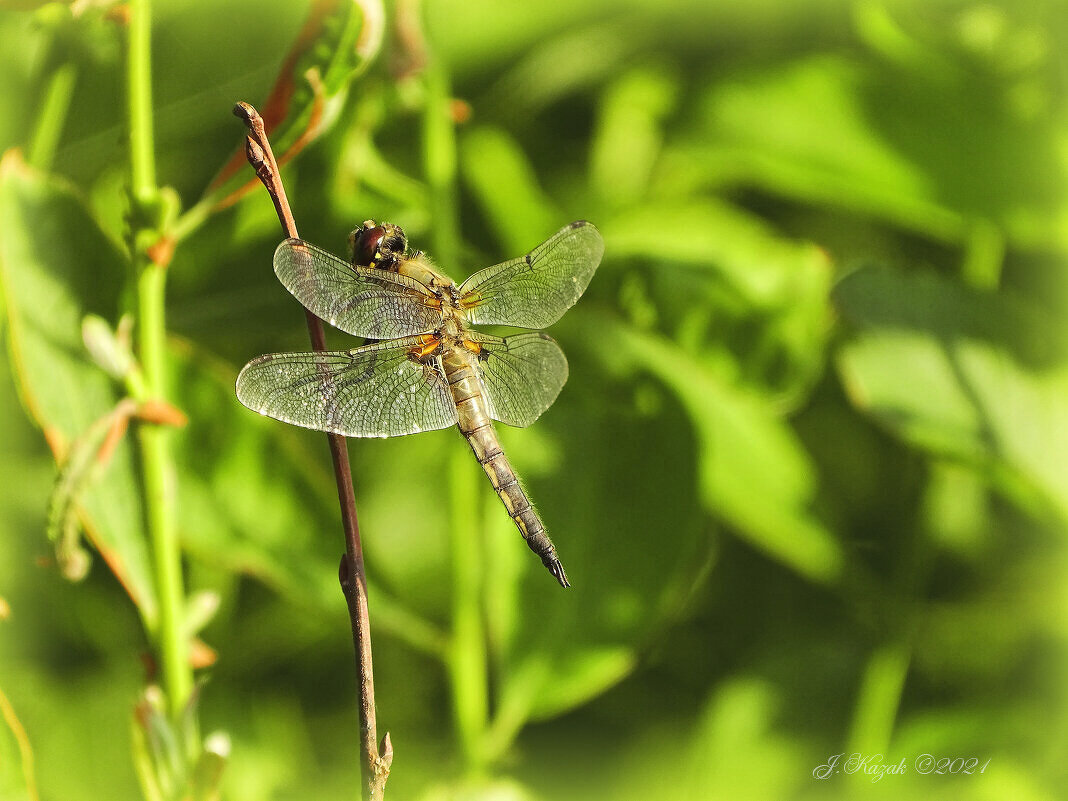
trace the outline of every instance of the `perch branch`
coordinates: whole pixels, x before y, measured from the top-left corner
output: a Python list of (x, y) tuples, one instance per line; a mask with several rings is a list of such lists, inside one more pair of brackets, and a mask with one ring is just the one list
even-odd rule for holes
[[(378, 746), (371, 648), (364, 561), (355, 504), (350, 465), (344, 437), (334, 434), (327, 434), (335, 475), (346, 542), (346, 552), (341, 558), (339, 578), (349, 611), (356, 659), (360, 725), (361, 765), (366, 797), (376, 800), (382, 799), (393, 756), (391, 741), (388, 732)], [(233, 112), (244, 121), (249, 131), (246, 142), (246, 155), (250, 164), (269, 193), (286, 237), (298, 237), (295, 223), (262, 118), (253, 106), (240, 101)], [(313, 349), (319, 352), (326, 349), (323, 322), (311, 312), (304, 310)]]

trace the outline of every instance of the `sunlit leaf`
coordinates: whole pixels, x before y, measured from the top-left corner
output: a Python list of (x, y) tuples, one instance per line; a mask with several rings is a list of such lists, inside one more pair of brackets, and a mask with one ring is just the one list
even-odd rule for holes
[(729, 81), (710, 92), (704, 108), (707, 127), (691, 153), (715, 179), (751, 183), (794, 198), (861, 211), (937, 239), (961, 243), (974, 220), (993, 220), (1024, 244), (1064, 243), (1060, 227), (1066, 211), (1061, 190), (1066, 177), (1063, 162), (1055, 152), (1048, 117), (1018, 107), (1011, 82), (978, 77), (965, 81), (963, 72), (936, 65), (937, 57), (904, 66), (900, 72), (880, 72), (836, 56), (822, 55)]
[(794, 776), (804, 768), (797, 743), (784, 737), (774, 722), (780, 700), (775, 689), (757, 679), (738, 679), (726, 683), (716, 691), (703, 708), (685, 763), (694, 798), (707, 798), (730, 794), (739, 797), (780, 797), (794, 782)]
[(502, 720), (512, 720), (519, 725), (529, 720), (546, 719), (586, 702), (620, 681), (635, 667), (636, 655), (634, 649), (620, 646), (599, 648), (590, 646), (566, 651), (553, 661), (529, 654), (523, 662), (513, 666), (501, 694), (499, 713)]
[[(6, 232), (0, 240), (0, 278), (10, 331), (10, 352), (23, 403), (58, 458), (64, 459), (73, 441), (115, 406), (117, 398), (114, 382), (94, 364), (82, 341), (82, 320), (91, 312), (113, 320), (122, 284), (125, 260), (90, 217), (81, 201), (67, 185), (29, 170), (15, 153), (7, 153), (0, 164), (0, 227)], [(133, 599), (150, 626), (155, 618), (155, 596), (142, 529), (142, 512), (129, 440), (120, 441), (103, 471), (81, 498), (82, 521), (92, 542)]]
[(519, 783), (511, 779), (501, 778), (488, 780), (474, 778), (452, 784), (435, 784), (418, 797), (418, 801), (534, 801), (539, 797)]
[(810, 278), (808, 274), (817, 269), (827, 276), (828, 258), (813, 244), (794, 240), (777, 233), (762, 219), (727, 203), (709, 198), (693, 198), (685, 201), (662, 200), (633, 207), (598, 223), (606, 242), (606, 250), (612, 260), (643, 259), (704, 269), (717, 275), (738, 294), (747, 306), (761, 309), (781, 307), (797, 300), (798, 285)]

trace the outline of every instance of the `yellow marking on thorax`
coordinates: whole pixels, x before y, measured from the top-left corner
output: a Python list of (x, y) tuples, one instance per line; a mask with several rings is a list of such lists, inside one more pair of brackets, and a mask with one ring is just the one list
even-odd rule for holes
[(410, 353), (420, 359), (424, 359), (438, 350), (441, 344), (441, 338), (436, 334), (427, 334), (419, 336), (419, 343), (410, 350)]

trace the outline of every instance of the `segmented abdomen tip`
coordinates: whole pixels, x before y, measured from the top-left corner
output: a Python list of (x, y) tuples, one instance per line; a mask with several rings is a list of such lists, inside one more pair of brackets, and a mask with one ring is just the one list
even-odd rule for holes
[(567, 588), (571, 587), (563, 567), (559, 559), (555, 559), (550, 562), (546, 562), (546, 566), (549, 571), (557, 580), (562, 587)]

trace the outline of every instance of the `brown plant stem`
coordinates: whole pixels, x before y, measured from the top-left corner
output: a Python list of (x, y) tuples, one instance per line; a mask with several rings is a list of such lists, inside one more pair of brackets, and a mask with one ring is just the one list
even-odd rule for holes
[[(349, 611), (356, 661), (360, 725), (361, 769), (366, 799), (382, 800), (393, 756), (392, 744), (387, 732), (378, 746), (371, 646), (364, 561), (355, 503), (351, 472), (345, 438), (339, 435), (327, 433), (332, 458), (347, 549), (339, 566), (339, 578)], [(281, 225), (286, 237), (297, 238), (297, 229), (262, 118), (251, 104), (238, 102), (233, 113), (244, 121), (249, 131), (246, 141), (246, 156), (273, 201)], [(318, 352), (326, 349), (324, 328), (321, 320), (310, 311), (305, 311), (312, 348)]]

